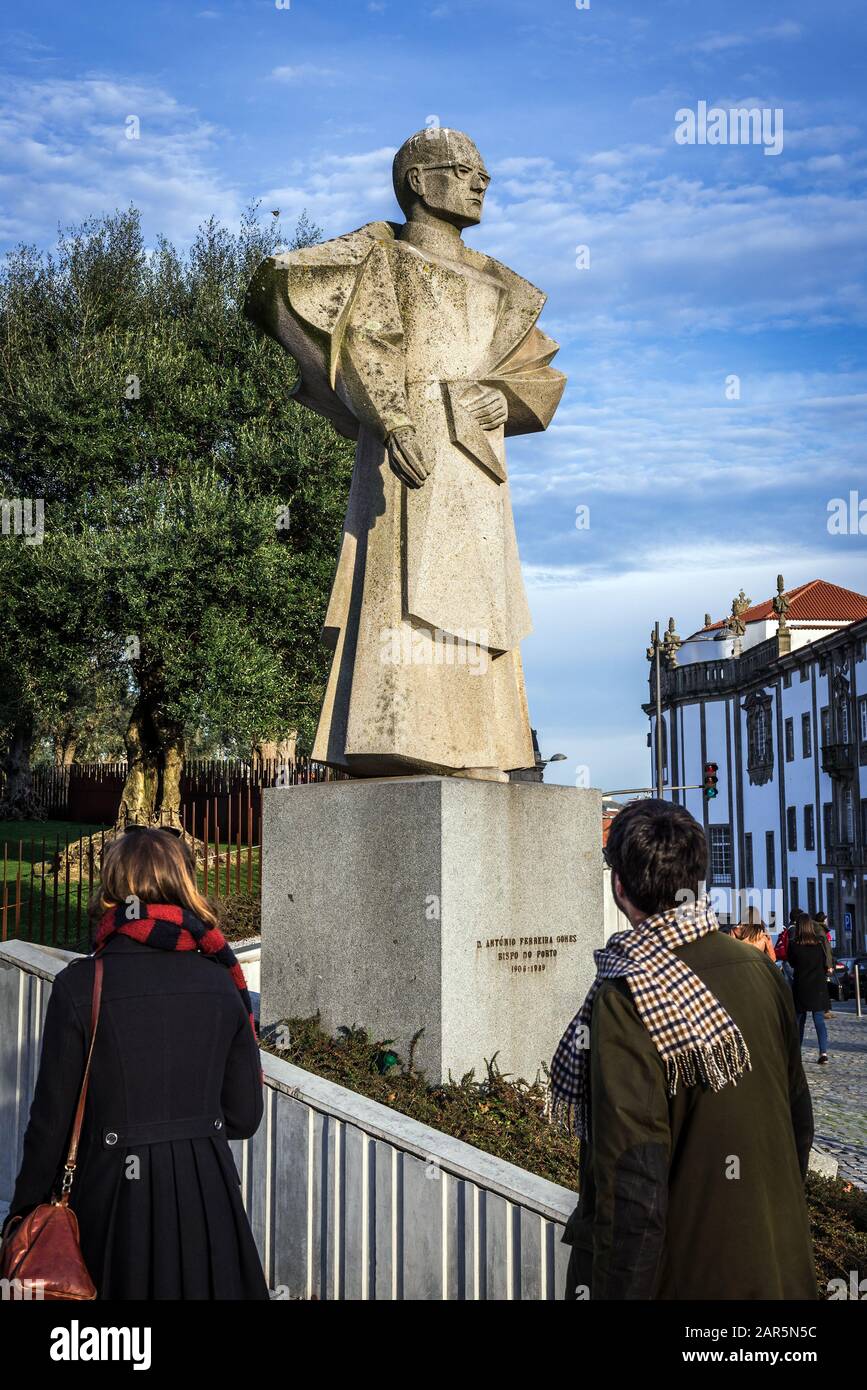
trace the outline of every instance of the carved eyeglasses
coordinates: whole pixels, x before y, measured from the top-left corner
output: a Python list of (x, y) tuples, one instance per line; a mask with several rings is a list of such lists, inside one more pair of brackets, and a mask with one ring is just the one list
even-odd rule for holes
[(423, 171), (442, 169), (453, 169), (458, 179), (464, 182), (468, 181), (474, 174), (478, 177), (482, 185), (486, 189), (490, 183), (491, 177), (487, 171), (483, 169), (474, 170), (472, 166), (456, 161), (443, 162), (445, 163), (425, 164), (420, 166)]

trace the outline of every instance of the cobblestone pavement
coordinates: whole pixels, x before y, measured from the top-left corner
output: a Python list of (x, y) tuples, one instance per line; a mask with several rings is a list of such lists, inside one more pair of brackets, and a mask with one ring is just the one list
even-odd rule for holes
[(840, 1176), (867, 1190), (867, 1005), (862, 1005), (865, 1017), (857, 1019), (854, 1001), (834, 1002), (832, 1017), (828, 1020), (830, 1061), (827, 1066), (818, 1066), (818, 1048), (812, 1018), (807, 1018), (802, 1055), (814, 1107), (815, 1146), (838, 1160)]

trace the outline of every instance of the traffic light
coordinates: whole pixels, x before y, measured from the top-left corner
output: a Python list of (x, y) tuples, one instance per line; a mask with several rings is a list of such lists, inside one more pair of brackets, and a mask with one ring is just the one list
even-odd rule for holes
[(704, 765), (703, 789), (703, 793), (705, 800), (710, 800), (718, 796), (718, 789), (717, 785), (718, 781), (718, 764), (711, 762)]

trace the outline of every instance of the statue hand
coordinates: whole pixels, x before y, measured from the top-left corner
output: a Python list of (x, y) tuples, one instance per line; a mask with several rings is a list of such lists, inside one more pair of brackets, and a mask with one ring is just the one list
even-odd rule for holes
[(390, 468), (407, 487), (418, 488), (422, 486), (430, 474), (432, 467), (425, 459), (418, 445), (414, 427), (408, 426), (390, 433), (386, 442)]
[(506, 423), (508, 415), (508, 406), (504, 394), (496, 388), (486, 387), (478, 387), (479, 394), (460, 400), (463, 406), (485, 430), (493, 430)]

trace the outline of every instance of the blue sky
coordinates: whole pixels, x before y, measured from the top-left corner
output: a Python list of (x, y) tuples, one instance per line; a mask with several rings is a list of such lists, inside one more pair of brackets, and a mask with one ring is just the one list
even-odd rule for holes
[[(6, 3), (2, 31), (5, 73), (0, 96), (0, 244), (53, 241), (57, 225), (135, 202), (149, 232), (189, 240), (198, 221), (212, 213), (233, 223), (251, 198), (278, 209), (289, 230), (302, 208), (332, 236), (396, 211), (389, 167), (396, 144), (434, 118), (474, 136), (494, 176), (483, 222), (466, 240), (505, 261), (549, 293), (543, 325), (562, 345), (557, 362), (570, 381), (549, 432), (513, 442), (510, 463), (519, 539), (536, 630), (523, 649), (531, 710), (545, 753), (565, 752), (551, 779), (569, 782), (586, 766), (592, 783), (607, 789), (647, 783), (645, 646), (653, 620), (674, 614), (682, 637), (701, 624), (705, 610), (722, 617), (741, 586), (755, 601), (772, 594), (780, 570), (790, 587), (819, 576), (867, 592), (867, 535), (828, 535), (827, 502), (854, 489), (867, 501), (865, 340), (867, 233), (863, 93), (867, 88), (867, 13), (859, 2), (698, 5), (691, 0), (576, 5), (568, 0), (446, 0), (446, 4), (382, 0), (293, 0), (286, 10), (267, 0), (133, 5), (45, 0), (39, 6)], [(757, 146), (677, 144), (675, 112), (699, 104), (783, 108), (784, 146), (776, 157)], [(575, 268), (578, 245), (590, 247), (590, 269)], [(140, 118), (140, 139), (126, 139), (127, 116)], [(740, 399), (726, 399), (726, 379), (740, 378)], [(591, 509), (588, 529), (574, 527), (578, 506)]]

